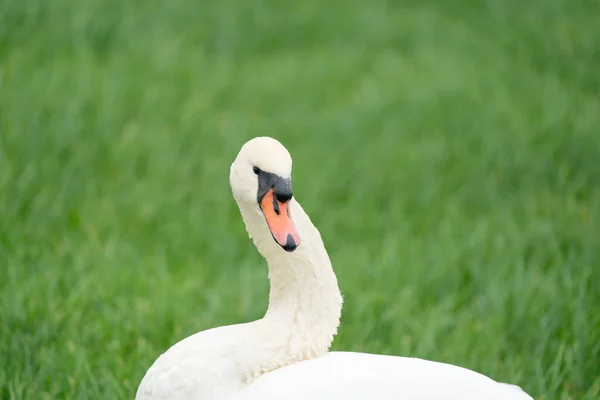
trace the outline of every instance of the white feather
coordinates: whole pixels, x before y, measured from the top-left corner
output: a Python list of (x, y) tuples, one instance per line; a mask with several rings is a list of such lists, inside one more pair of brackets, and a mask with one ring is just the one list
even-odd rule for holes
[(300, 246), (292, 253), (285, 252), (274, 240), (257, 203), (258, 182), (253, 170), (254, 165), (271, 173), (287, 177), (291, 175), (291, 156), (279, 142), (270, 138), (255, 138), (244, 145), (231, 167), (230, 180), (232, 190), (248, 232), (259, 251), (267, 261), (271, 286), (268, 310), (263, 319), (249, 323), (220, 327), (197, 333), (177, 343), (158, 358), (144, 376), (137, 391), (136, 400), (284, 400), (307, 399), (452, 400), (524, 400), (532, 398), (515, 386), (496, 382), (481, 374), (456, 366), (418, 359), (359, 353), (328, 352), (339, 325), (342, 301), (336, 277), (319, 232), (296, 200), (292, 198), (290, 205), (293, 220), (301, 240)]

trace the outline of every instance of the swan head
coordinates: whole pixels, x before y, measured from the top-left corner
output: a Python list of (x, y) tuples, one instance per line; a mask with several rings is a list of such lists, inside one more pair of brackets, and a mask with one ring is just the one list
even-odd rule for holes
[(261, 216), (266, 223), (265, 227), (269, 230), (273, 240), (286, 251), (292, 252), (299, 246), (300, 240), (290, 210), (290, 204), (293, 197), (291, 178), (292, 160), (288, 151), (278, 140), (268, 137), (256, 137), (243, 145), (232, 165), (230, 171), (230, 183), (234, 197), (241, 209)]

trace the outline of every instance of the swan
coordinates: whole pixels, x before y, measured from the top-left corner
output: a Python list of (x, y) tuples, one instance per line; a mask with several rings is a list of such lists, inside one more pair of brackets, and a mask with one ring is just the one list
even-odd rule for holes
[(230, 168), (230, 186), (248, 233), (260, 253), (267, 260), (270, 283), (268, 308), (263, 318), (256, 321), (213, 328), (192, 335), (175, 344), (157, 358), (141, 380), (135, 400), (283, 400), (308, 399), (459, 400), (534, 400), (518, 386), (497, 382), (486, 376), (458, 366), (413, 358), (350, 352), (328, 352), (340, 322), (343, 299), (332, 266), (320, 234), (293, 194), (291, 181), (292, 159), (288, 151), (278, 140), (268, 137), (255, 137), (243, 145)]

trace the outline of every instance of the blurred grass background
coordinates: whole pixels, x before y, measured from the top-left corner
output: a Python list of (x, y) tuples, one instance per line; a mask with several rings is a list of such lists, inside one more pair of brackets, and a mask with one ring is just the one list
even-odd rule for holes
[(598, 0), (386, 1), (382, 0), (278, 1), (104, 0), (3, 0), (0, 4), (0, 391), (1, 399), (131, 399), (144, 372), (164, 349), (187, 335), (210, 327), (261, 318), (267, 305), (267, 267), (247, 237), (228, 185), (228, 169), (241, 145), (252, 136), (267, 135), (280, 139), (293, 154), (295, 194), (323, 234), (346, 299), (341, 328), (332, 348), (422, 357), (457, 364), (523, 387), (537, 399), (596, 399), (600, 397), (600, 25)]

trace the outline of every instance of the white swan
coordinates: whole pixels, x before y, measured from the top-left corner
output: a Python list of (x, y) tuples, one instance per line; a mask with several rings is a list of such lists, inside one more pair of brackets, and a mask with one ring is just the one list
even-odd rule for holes
[(248, 232), (259, 251), (267, 260), (271, 285), (268, 310), (263, 318), (253, 322), (210, 329), (193, 335), (177, 343), (158, 358), (144, 376), (137, 391), (136, 400), (231, 400), (359, 399), (422, 400), (429, 399), (492, 400), (496, 399), (533, 400), (517, 386), (496, 382), (481, 374), (459, 367), (420, 359), (346, 352), (328, 352), (340, 320), (342, 299), (330, 261), (318, 230), (292, 195), (291, 178), (292, 160), (287, 150), (275, 138), (259, 137), (251, 140), (242, 147), (230, 170), (230, 184)]

